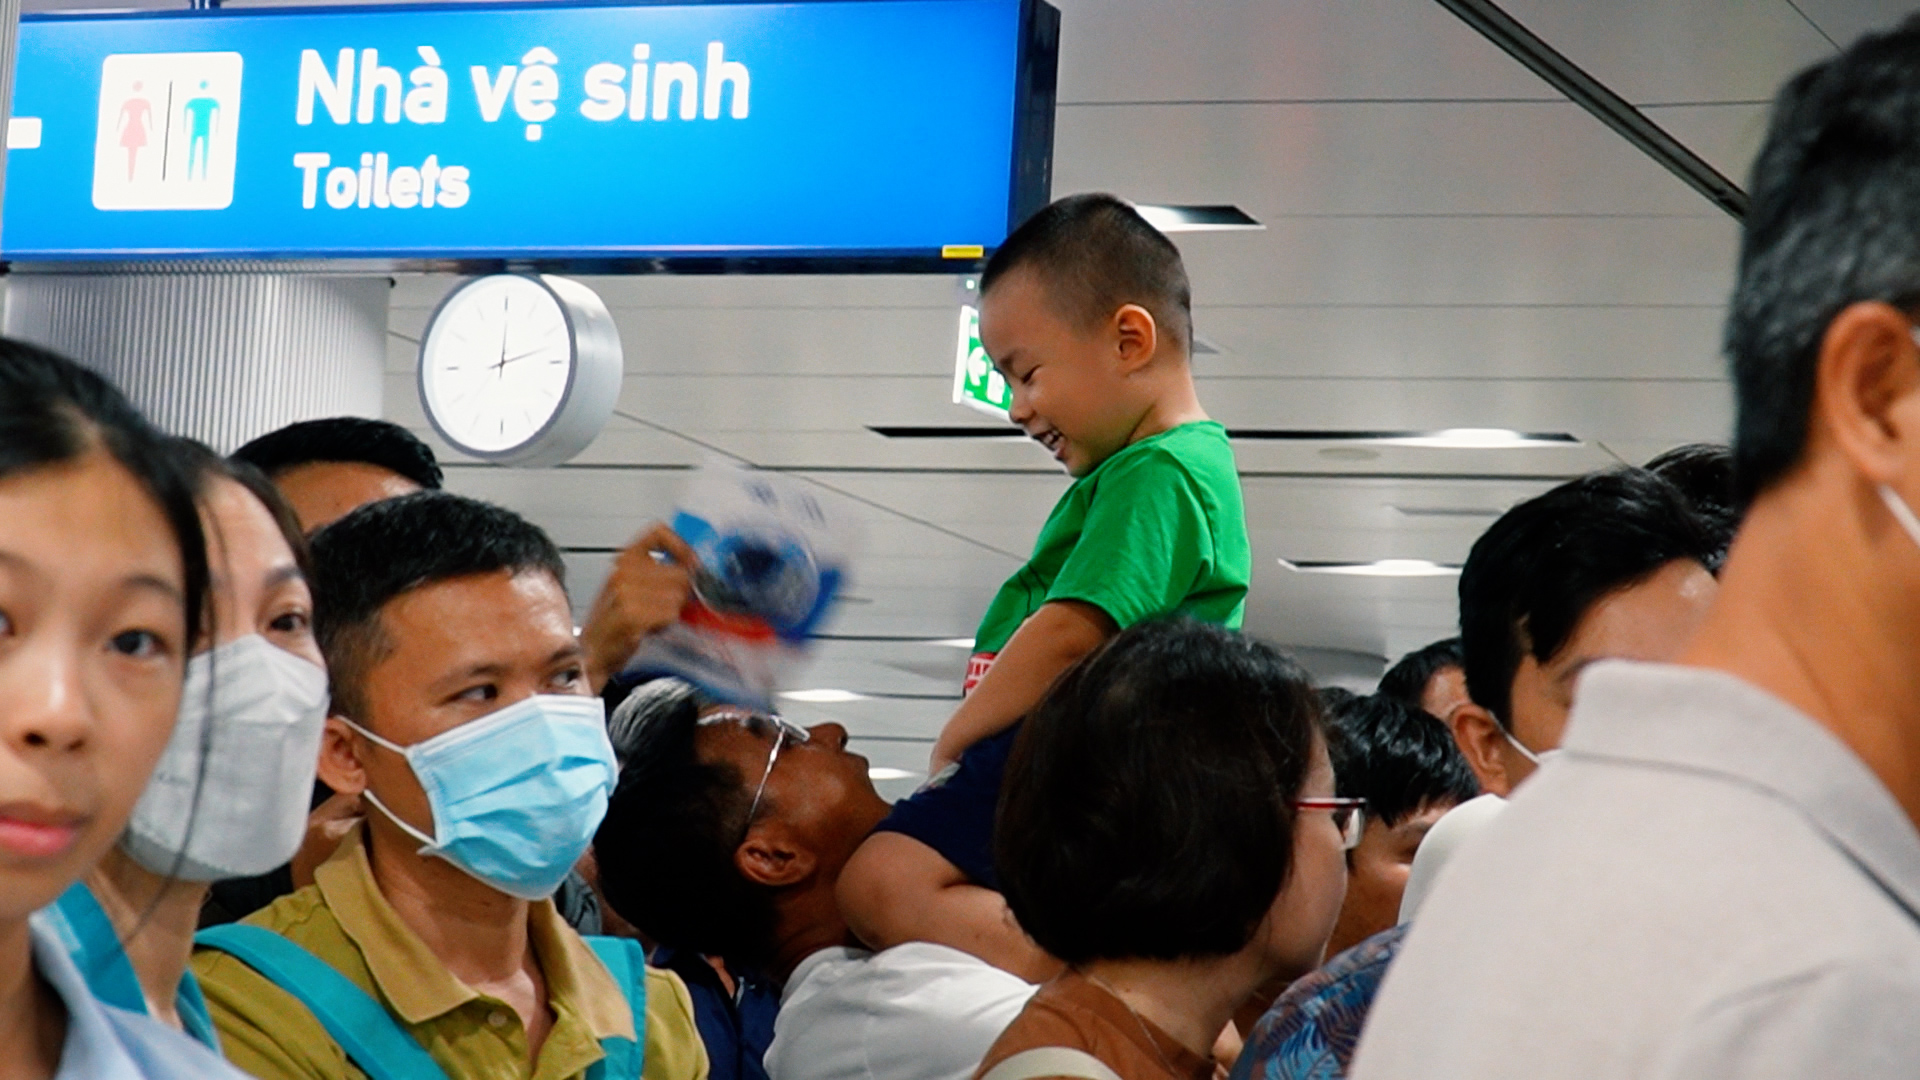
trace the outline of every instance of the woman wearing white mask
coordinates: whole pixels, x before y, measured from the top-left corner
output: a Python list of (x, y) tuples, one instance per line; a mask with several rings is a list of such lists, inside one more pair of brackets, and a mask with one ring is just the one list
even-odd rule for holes
[(204, 623), (208, 573), (203, 537), (187, 472), (157, 433), (101, 378), (54, 354), (0, 339), (0, 1079), (107, 1077), (151, 1080), (243, 1080), (240, 1073), (179, 1031), (98, 1001), (59, 942), (31, 913), (52, 903), (119, 839), (175, 724), (187, 663)]
[(269, 481), (249, 467), (226, 462), (196, 443), (178, 449), (193, 472), (211, 572), (210, 630), (188, 663), (177, 725), (116, 847), (39, 918), (62, 940), (96, 997), (117, 1007), (152, 1016), (218, 1049), (205, 1003), (187, 965), (203, 902), (212, 881), (260, 873), (286, 862), (303, 835), (327, 699), (325, 667), (311, 628), (312, 601), (305, 578), (305, 546), (297, 522)]

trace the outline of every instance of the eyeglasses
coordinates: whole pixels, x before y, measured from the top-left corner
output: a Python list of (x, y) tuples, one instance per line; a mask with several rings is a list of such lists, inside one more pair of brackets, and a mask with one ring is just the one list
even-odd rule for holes
[(742, 830), (740, 841), (744, 842), (746, 834), (756, 816), (776, 761), (786, 743), (803, 744), (810, 741), (811, 735), (807, 730), (774, 715), (742, 709), (723, 709), (703, 716), (699, 722), (703, 725), (726, 723), (737, 724), (756, 737), (772, 737), (772, 744), (762, 776), (756, 788)]
[(1364, 832), (1366, 799), (1360, 798), (1305, 798), (1293, 800), (1292, 805), (1297, 811), (1324, 810), (1331, 811), (1333, 824), (1340, 830), (1343, 850), (1351, 850), (1357, 846)]

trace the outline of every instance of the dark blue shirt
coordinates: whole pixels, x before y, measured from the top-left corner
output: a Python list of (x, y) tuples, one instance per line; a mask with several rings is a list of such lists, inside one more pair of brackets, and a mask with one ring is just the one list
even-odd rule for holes
[(774, 1022), (781, 1002), (778, 990), (758, 977), (734, 975), (737, 990), (730, 995), (716, 970), (700, 954), (661, 946), (653, 952), (652, 965), (676, 973), (687, 986), (693, 1006), (695, 1022), (710, 1059), (709, 1080), (769, 1080), (763, 1061), (774, 1035)]
[(954, 769), (897, 804), (875, 831), (901, 833), (926, 844), (979, 885), (998, 891), (999, 885), (992, 854), (993, 825), (1002, 779), (1020, 724), (975, 743), (963, 753)]

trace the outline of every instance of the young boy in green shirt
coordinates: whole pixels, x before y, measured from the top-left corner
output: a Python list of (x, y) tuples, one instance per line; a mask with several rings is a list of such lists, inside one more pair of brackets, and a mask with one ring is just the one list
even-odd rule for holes
[(1026, 978), (1043, 979), (1058, 966), (1020, 933), (997, 890), (991, 855), (992, 818), (1000, 776), (1017, 725), (1059, 675), (1121, 630), (1151, 617), (1182, 614), (1238, 628), (1252, 568), (1240, 488), (1227, 433), (1201, 410), (1189, 368), (1190, 290), (1178, 249), (1127, 204), (1109, 195), (1078, 195), (1057, 201), (1017, 229), (992, 257), (981, 280), (981, 339), (1014, 394), (1009, 418), (1048, 449), (1075, 479), (1042, 528), (1031, 560), (1002, 587), (979, 626), (964, 699), (934, 745), (930, 786), (903, 802), (853, 856), (839, 882), (838, 897), (850, 927), (876, 950), (911, 940), (957, 947)]

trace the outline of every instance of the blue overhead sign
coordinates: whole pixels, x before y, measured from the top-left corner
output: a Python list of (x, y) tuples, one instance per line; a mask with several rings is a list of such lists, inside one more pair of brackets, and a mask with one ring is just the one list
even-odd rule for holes
[(1048, 196), (1057, 13), (1040, 0), (822, 0), (802, 3), (512, 4), (241, 10), (29, 17), (21, 21), (0, 253), (12, 261), (183, 258), (373, 259), (398, 264), (495, 261), (620, 266), (674, 260), (931, 265), (991, 248)]

